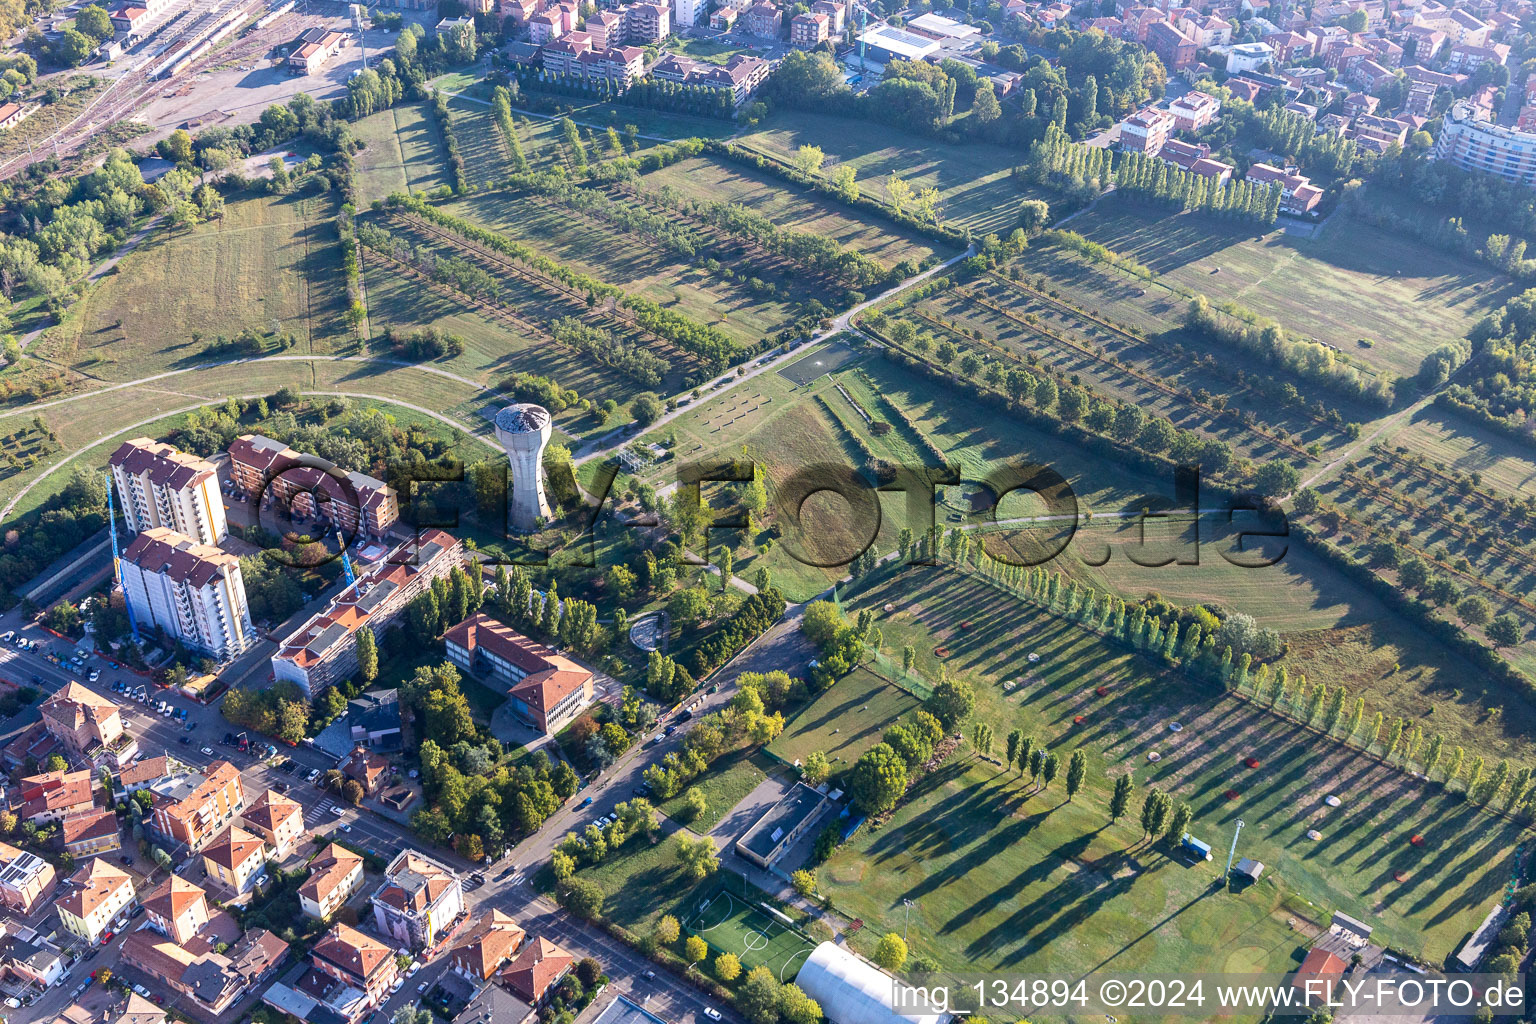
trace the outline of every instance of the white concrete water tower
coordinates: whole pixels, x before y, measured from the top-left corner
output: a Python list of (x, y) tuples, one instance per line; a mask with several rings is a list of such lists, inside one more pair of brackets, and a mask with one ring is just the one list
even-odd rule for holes
[(515, 404), (502, 409), (494, 419), (495, 432), (509, 459), (512, 488), (511, 522), (514, 529), (526, 532), (536, 530), (539, 519), (548, 520), (553, 518), (545, 493), (542, 470), (542, 456), (552, 434), (552, 418), (544, 407), (534, 404)]

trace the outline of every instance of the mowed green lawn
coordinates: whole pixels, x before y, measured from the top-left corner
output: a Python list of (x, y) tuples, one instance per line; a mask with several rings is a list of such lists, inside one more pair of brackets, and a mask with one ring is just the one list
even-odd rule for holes
[(292, 354), (330, 352), (352, 340), (343, 316), (346, 296), (341, 265), (341, 250), (333, 221), (339, 202), (331, 197), (293, 196), (232, 198), (222, 219), (188, 229), (159, 229), (86, 293), (60, 325), (48, 331), (33, 349), (36, 354), (110, 380), (132, 379), (213, 359), (202, 351), (220, 335), (231, 339), (243, 331), (292, 333), (299, 341)]
[(846, 768), (868, 749), (880, 742), (890, 724), (920, 707), (917, 698), (867, 667), (861, 667), (839, 681), (794, 716), (780, 735), (769, 746), (770, 752), (789, 762), (802, 761), (815, 750), (826, 754), (835, 772)]
[(648, 188), (667, 186), (703, 201), (739, 202), (784, 228), (828, 238), (888, 266), (906, 259), (918, 264), (935, 254), (934, 245), (922, 236), (881, 221), (874, 220), (780, 180), (728, 163), (702, 156), (684, 160), (644, 176), (642, 186)]
[(500, 190), (461, 198), (445, 206), (448, 212), (527, 243), (560, 262), (655, 301), (670, 310), (716, 328), (742, 343), (753, 343), (795, 319), (800, 304), (812, 295), (789, 280), (774, 279), (781, 288), (779, 296), (761, 299), (748, 292), (744, 286), (688, 264), (645, 239), (587, 220), (564, 206)]
[(1466, 474), (1477, 473), (1482, 477), (1481, 487), (1501, 494), (1524, 497), (1536, 493), (1536, 458), (1532, 458), (1527, 447), (1508, 437), (1474, 424), (1463, 418), (1449, 415), (1432, 406), (1416, 412), (1405, 428), (1394, 432), (1389, 439), (1392, 448), (1403, 447), (1411, 453), (1423, 455), (1431, 467), (1440, 462), (1448, 469)]
[[(1210, 688), (948, 569), (914, 569), (888, 576), (844, 605), (874, 610), (887, 647), (915, 646), (921, 671), (936, 678), (939, 644), (949, 649), (943, 665), (978, 688), (976, 720), (991, 723), (999, 740), (1016, 727), (1048, 744), (1063, 759), (1080, 747), (1089, 757), (1088, 784), (1072, 805), (1065, 805), (1060, 781), (1041, 796), (989, 764), (947, 764), (883, 829), (860, 835), (821, 870), (838, 910), (864, 919), (870, 940), (902, 921), (902, 898), (913, 899), (914, 952), (932, 954), (948, 967), (1082, 972), (1089, 969), (1228, 970), (1284, 969), (1300, 937), (1269, 918), (1284, 893), (1316, 903), (1316, 921), (1338, 908), (1374, 924), (1378, 938), (1436, 961), (1448, 954), (1481, 919), (1508, 879), (1519, 828)], [(1134, 817), (1149, 786), (1160, 787), (1193, 805), (1193, 834), (1224, 850), (1239, 816), (1248, 821), (1239, 852), (1269, 864), (1265, 882), (1239, 897), (1203, 894), (1225, 859), (1188, 869), (1143, 846)], [(1106, 809), (1113, 778), (1127, 772), (1136, 786), (1131, 818), (1109, 825)], [(1331, 793), (1343, 801), (1336, 810), (1323, 803)]]
[(354, 175), (361, 207), (396, 192), (406, 192), (408, 188), (405, 160), (398, 135), (395, 112), (391, 109), (368, 116), (352, 124), (353, 133), (365, 146), (354, 158)]
[(959, 228), (971, 227), (977, 233), (1010, 231), (1016, 225), (1019, 201), (1026, 198), (1050, 198), (1049, 194), (1022, 190), (1009, 179), (1012, 167), (1023, 160), (1020, 154), (989, 144), (950, 145), (876, 122), (790, 111), (771, 116), (760, 129), (737, 139), (742, 146), (782, 161), (790, 160), (801, 145), (820, 146), (827, 158), (821, 173), (830, 176), (841, 163), (853, 165), (862, 192), (882, 202), (890, 201), (884, 183), (893, 172), (916, 190), (935, 186), (941, 193), (945, 224)]
[[(1481, 316), (1501, 306), (1514, 286), (1502, 275), (1399, 235), (1388, 233), (1338, 214), (1332, 218), (1318, 239), (1300, 239), (1284, 232), (1234, 225), (1199, 214), (1170, 215), (1112, 200), (1073, 220), (1069, 228), (1148, 266), (1171, 285), (1206, 295), (1214, 301), (1230, 300), (1273, 319), (1292, 332), (1333, 345), (1350, 358), (1400, 377), (1413, 375), (1424, 355), (1441, 343), (1463, 336)], [(1148, 289), (1155, 299), (1160, 289)]]

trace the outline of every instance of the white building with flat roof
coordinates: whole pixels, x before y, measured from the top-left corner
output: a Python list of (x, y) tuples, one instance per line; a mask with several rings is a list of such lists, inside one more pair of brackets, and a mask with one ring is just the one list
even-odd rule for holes
[(894, 60), (920, 61), (939, 50), (941, 46), (936, 40), (887, 25), (882, 24), (869, 29), (859, 36), (859, 41), (865, 44), (868, 57), (882, 65)]
[(1455, 102), (1444, 117), (1442, 129), (1433, 151), (1435, 158), (1448, 161), (1465, 170), (1491, 173), (1509, 181), (1530, 185), (1536, 182), (1536, 133), (1498, 125), (1486, 119), (1484, 114), (1470, 102), (1464, 100)]

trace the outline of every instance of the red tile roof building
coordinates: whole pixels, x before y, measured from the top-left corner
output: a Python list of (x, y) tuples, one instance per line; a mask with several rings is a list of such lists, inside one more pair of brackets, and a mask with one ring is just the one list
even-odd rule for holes
[(217, 544), (226, 534), (225, 511), (215, 468), (212, 463), (145, 436), (124, 442), (107, 460), (119, 498), (118, 508), (131, 532), (137, 533), (152, 527), (164, 527), (205, 544)]
[(528, 942), (517, 957), (500, 974), (500, 981), (523, 1000), (536, 1005), (542, 1002), (553, 988), (573, 966), (576, 958), (551, 941), (540, 937)]
[(311, 963), (318, 971), (364, 992), (370, 1005), (376, 1007), (382, 1005), (398, 973), (394, 951), (383, 943), (347, 925), (337, 923), (311, 949)]
[(186, 945), (210, 919), (205, 891), (189, 880), (173, 874), (148, 893), (142, 901), (151, 925), (180, 945)]
[(551, 736), (593, 701), (593, 673), (482, 612), (450, 628), (445, 635), (446, 652), (450, 661), (469, 672), (488, 676), (508, 688), (512, 710), (542, 732)]
[(322, 514), (346, 535), (359, 533), (376, 539), (385, 536), (399, 519), (397, 492), (380, 480), (358, 472), (347, 472), (316, 456), (304, 455), (279, 442), (260, 435), (241, 435), (229, 447), (231, 477), (251, 499), (274, 500), (297, 516), (311, 517)]
[(385, 880), (371, 898), (374, 911), (375, 926), (378, 931), (413, 949), (424, 949), (435, 944), (464, 912), (463, 892), (460, 879), (450, 868), (418, 852), (406, 850), (398, 854), (388, 867)]
[(125, 597), (137, 617), (140, 628), (158, 626), (186, 646), (220, 659), (230, 658), (244, 650), (255, 639), (239, 561), (235, 555), (158, 526), (141, 532), (124, 552), (120, 563)]
[(450, 968), (476, 985), (490, 980), (521, 947), (527, 934), (509, 915), (494, 909), (485, 913), (455, 941), (448, 954)]
[(170, 777), (164, 784), (150, 787), (153, 797), (151, 816), (147, 820), (153, 829), (174, 843), (182, 844), (195, 851), (207, 845), (245, 808), (246, 800), (239, 771), (230, 762), (219, 760), (211, 763), (206, 769)]
[(113, 810), (105, 808), (95, 808), (65, 816), (60, 823), (60, 837), (65, 851), (78, 860), (90, 856), (108, 853), (121, 849), (121, 835), (117, 818)]
[(380, 641), (385, 631), (403, 614), (411, 599), (430, 589), (432, 579), (445, 576), (465, 562), (463, 543), (440, 529), (427, 529), (416, 539), (396, 547), (379, 566), (359, 576), (356, 585), (344, 590), (282, 642), (272, 660), (275, 678), (294, 682), (309, 697), (330, 685), (348, 678), (357, 671), (356, 632), (366, 624)]
[(29, 821), (42, 825), (58, 821), (69, 815), (89, 811), (94, 807), (94, 777), (89, 770), (72, 772), (60, 771), (43, 773), (23, 778), (9, 790), (9, 810), (22, 821)]
[(362, 887), (364, 874), (362, 857), (333, 842), (310, 863), (310, 877), (300, 885), (298, 893), (302, 910), (308, 916), (323, 920), (327, 919)]

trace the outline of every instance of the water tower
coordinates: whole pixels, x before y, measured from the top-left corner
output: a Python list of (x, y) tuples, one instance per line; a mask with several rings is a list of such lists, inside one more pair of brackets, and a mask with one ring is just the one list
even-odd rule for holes
[(552, 513), (546, 498), (542, 474), (542, 455), (552, 433), (551, 416), (544, 407), (533, 404), (515, 404), (502, 409), (494, 420), (496, 436), (508, 455), (512, 486), (511, 524), (516, 529), (527, 533), (536, 529), (538, 519), (551, 520)]

